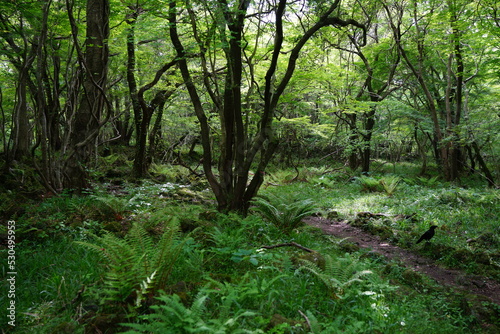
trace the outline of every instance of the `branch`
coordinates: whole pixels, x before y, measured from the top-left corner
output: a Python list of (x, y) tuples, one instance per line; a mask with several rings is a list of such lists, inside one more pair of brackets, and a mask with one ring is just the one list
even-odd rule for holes
[(312, 253), (317, 252), (313, 250), (305, 247), (295, 242), (290, 242), (288, 243), (284, 243), (268, 246), (261, 246), (261, 248), (267, 249), (271, 249), (281, 247), (285, 247), (289, 246), (296, 247), (310, 253)]

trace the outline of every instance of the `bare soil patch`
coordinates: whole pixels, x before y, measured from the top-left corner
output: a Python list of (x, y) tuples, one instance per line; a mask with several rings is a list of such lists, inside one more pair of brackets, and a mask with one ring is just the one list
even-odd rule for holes
[(474, 275), (470, 275), (460, 270), (446, 268), (437, 264), (435, 261), (389, 243), (378, 236), (371, 234), (351, 225), (345, 221), (338, 222), (326, 219), (322, 217), (310, 217), (304, 221), (310, 225), (320, 228), (326, 234), (341, 238), (348, 238), (349, 241), (361, 248), (368, 249), (385, 257), (391, 260), (399, 261), (408, 268), (426, 275), (442, 285), (453, 289), (472, 294), (485, 297), (493, 303), (500, 305), (500, 283), (494, 280), (485, 277)]

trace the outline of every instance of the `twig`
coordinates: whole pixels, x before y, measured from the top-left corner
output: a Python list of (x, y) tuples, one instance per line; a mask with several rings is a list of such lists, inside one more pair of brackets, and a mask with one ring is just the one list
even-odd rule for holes
[(290, 242), (288, 243), (284, 243), (268, 246), (262, 246), (262, 248), (267, 249), (271, 249), (281, 247), (291, 246), (299, 248), (303, 250), (311, 253), (315, 252), (314, 250), (310, 249), (299, 244), (295, 242)]
[(304, 317), (308, 326), (310, 331), (312, 331), (312, 329), (311, 324), (309, 319), (302, 311), (298, 310), (298, 311), (302, 317)]

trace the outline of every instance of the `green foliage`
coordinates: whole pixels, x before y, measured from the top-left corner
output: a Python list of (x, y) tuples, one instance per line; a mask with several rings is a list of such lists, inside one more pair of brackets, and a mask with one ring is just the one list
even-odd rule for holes
[(180, 237), (178, 223), (174, 218), (169, 223), (159, 240), (155, 242), (140, 223), (135, 222), (127, 235), (122, 239), (108, 232), (101, 237), (96, 237), (96, 242), (76, 242), (96, 252), (105, 260), (107, 267), (107, 272), (105, 276), (105, 288), (104, 293), (109, 301), (130, 303), (130, 298), (134, 297), (133, 305), (137, 306), (141, 305), (146, 294), (165, 288), (174, 265), (181, 250), (183, 243), (179, 241)]
[(134, 207), (134, 202), (135, 198), (130, 198), (114, 196), (104, 195), (94, 195), (90, 196), (91, 202), (91, 208), (85, 207), (79, 208), (80, 211), (93, 209), (96, 214), (106, 218), (111, 219), (121, 220), (126, 212), (131, 211)]
[(308, 260), (303, 259), (299, 260), (302, 264), (298, 270), (305, 270), (313, 274), (325, 284), (332, 298), (340, 298), (346, 289), (356, 282), (361, 282), (361, 277), (373, 273), (368, 270), (359, 270), (359, 264), (351, 258), (340, 258), (334, 261), (333, 257), (327, 254), (328, 255), (324, 255), (325, 263), (324, 269), (322, 269), (316, 264)]
[(397, 189), (400, 182), (401, 182), (401, 178), (397, 176), (391, 175), (385, 176), (379, 179), (374, 177), (368, 176), (363, 175), (356, 178), (356, 181), (361, 185), (362, 191), (369, 192), (385, 192), (389, 196), (393, 196)]
[(395, 192), (401, 180), (402, 179), (397, 176), (384, 176), (380, 181), (380, 183), (383, 187), (388, 196), (392, 196)]
[(409, 184), (410, 185), (420, 185), (425, 187), (434, 188), (440, 185), (441, 185), (441, 181), (438, 175), (430, 178), (418, 176), (419, 177), (413, 178), (406, 178), (404, 179), (405, 183)]
[[(497, 320), (483, 320), (475, 314), (495, 314), (465, 306), (462, 297), (453, 295), (424, 278), (418, 285), (408, 284), (394, 265), (363, 255), (333, 238), (328, 238), (309, 227), (294, 228), (300, 233), (284, 234), (262, 214), (243, 217), (233, 214), (198, 215), (208, 209), (202, 205), (183, 205), (158, 196), (163, 185), (145, 185), (124, 189), (117, 203), (104, 193), (83, 197), (65, 195), (28, 206), (26, 217), (33, 213), (32, 222), (39, 220), (60, 234), (82, 240), (68, 221), (85, 219), (81, 227), (89, 238), (91, 229), (101, 234), (100, 225), (117, 212), (131, 213), (117, 225), (132, 223), (132, 229), (123, 239), (106, 231), (84, 247), (71, 247), (71, 240), (36, 239), (44, 244), (37, 246), (30, 240), (22, 240), (19, 245), (19, 313), (19, 330), (23, 332), (46, 333), (82, 333), (96, 328), (104, 332), (111, 324), (116, 330), (118, 323), (131, 322), (129, 333), (239, 333), (421, 333), (478, 333), (489, 325), (496, 329)], [(273, 207), (283, 210), (279, 204), (292, 203), (298, 194), (315, 202), (323, 211), (336, 210), (341, 218), (351, 220), (357, 212), (366, 211), (383, 214), (372, 222), (394, 232), (393, 242), (410, 246), (431, 221), (440, 225), (431, 247), (441, 262), (465, 267), (472, 272), (480, 269), (475, 252), (484, 253), (497, 263), (499, 195), (497, 190), (485, 189), (471, 181), (467, 187), (440, 183), (430, 186), (409, 182), (399, 183), (392, 197), (382, 191), (366, 193), (357, 182), (346, 182), (345, 175), (334, 176), (327, 173), (332, 167), (316, 167), (302, 171), (310, 182), (282, 182), (279, 187), (269, 186), (265, 191)], [(178, 234), (166, 249), (173, 249), (171, 256), (178, 259), (170, 270), (159, 265), (152, 254), (159, 252), (163, 233), (176, 231), (176, 220), (204, 222), (183, 242)], [(295, 261), (300, 250), (290, 247), (259, 249), (260, 246), (289, 242), (292, 237), (294, 242), (315, 250), (325, 258), (324, 263), (315, 264), (306, 260)], [(450, 260), (461, 247), (464, 261)], [(493, 264), (488, 267), (493, 278), (499, 272)], [(162, 271), (168, 273), (163, 286), (159, 277)], [(75, 308), (88, 312), (83, 316), (74, 313)], [(383, 180), (389, 176), (373, 175), (374, 180)], [(415, 220), (399, 218), (416, 213)], [(292, 169), (275, 175), (294, 174)], [(103, 318), (106, 325), (93, 322)], [(319, 182), (325, 176), (329, 184)], [(90, 212), (91, 202), (97, 207)], [(270, 322), (277, 317), (282, 322)], [(21, 239), (26, 235), (20, 230)]]
[(274, 196), (268, 199), (261, 197), (255, 198), (252, 203), (255, 205), (255, 211), (259, 212), (266, 220), (273, 224), (285, 234), (289, 234), (300, 225), (302, 221), (305, 217), (309, 216), (317, 211), (313, 201), (310, 199), (296, 201), (288, 205), (282, 197)]
[(151, 173), (156, 176), (161, 176), (162, 180), (169, 182), (174, 182), (185, 181), (183, 182), (192, 181), (190, 178), (189, 170), (181, 166), (162, 164), (152, 164), (150, 170)]
[[(208, 286), (201, 290), (195, 298), (190, 307), (185, 306), (178, 295), (162, 295), (157, 298), (162, 304), (152, 306), (153, 313), (139, 317), (143, 322), (139, 324), (125, 324), (135, 330), (124, 332), (129, 334), (134, 333), (170, 333), (174, 334), (181, 333), (264, 333), (260, 330), (251, 330), (245, 329), (245, 318), (257, 318), (258, 312), (247, 310), (241, 307), (249, 298), (257, 298), (268, 291), (265, 290), (272, 285), (273, 281), (267, 282), (258, 289), (256, 285), (257, 280), (250, 280), (249, 284), (244, 283), (246, 279), (242, 279), (242, 284), (235, 286), (211, 280)], [(211, 303), (208, 308), (206, 303)]]
[(369, 192), (378, 192), (382, 191), (383, 187), (380, 182), (380, 181), (376, 179), (373, 177), (363, 175), (358, 177), (357, 176), (356, 181), (361, 185), (362, 189), (362, 191)]
[[(64, 238), (52, 238), (48, 239), (38, 239), (36, 243), (30, 241), (18, 239), (16, 247), (16, 280), (17, 286), (16, 293), (16, 328), (22, 333), (64, 333), (56, 329), (64, 324), (74, 328), (79, 327), (80, 331), (70, 331), (76, 333), (83, 333), (83, 329), (74, 319), (74, 308), (69, 306), (76, 302), (75, 298), (83, 287), (96, 281), (102, 273), (102, 269), (99, 265), (99, 256), (80, 247), (72, 247), (72, 239)], [(7, 292), (0, 299), (0, 307), (5, 310), (8, 305)], [(7, 316), (0, 320), (0, 328), (7, 330)], [(7, 258), (7, 252), (2, 249), (0, 253), (1, 258)], [(4, 275), (8, 271), (6, 266), (2, 268)], [(2, 276), (3, 280), (7, 276)]]
[(202, 318), (206, 310), (205, 304), (209, 296), (205, 295), (200, 295), (195, 299), (190, 308), (186, 307), (181, 301), (179, 296), (174, 294), (173, 296), (164, 295), (158, 298), (162, 304), (153, 306), (154, 314), (142, 316), (141, 319), (146, 323), (138, 324), (124, 324), (134, 329), (124, 333), (130, 334), (135, 333), (170, 333), (174, 334), (189, 333), (226, 333), (229, 329), (233, 333), (248, 333), (242, 330), (236, 332), (238, 322), (238, 318), (245, 316), (253, 316), (252, 312), (244, 312), (234, 318), (226, 319), (214, 319), (206, 320)]

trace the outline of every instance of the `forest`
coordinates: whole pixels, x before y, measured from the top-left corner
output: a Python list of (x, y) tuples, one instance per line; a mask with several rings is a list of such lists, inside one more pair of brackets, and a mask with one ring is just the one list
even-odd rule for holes
[(205, 0), (4, 0), (0, 2), (0, 242), (1, 265), (0, 322), (1, 333), (324, 333), (500, 333), (500, 3), (496, 0)]

